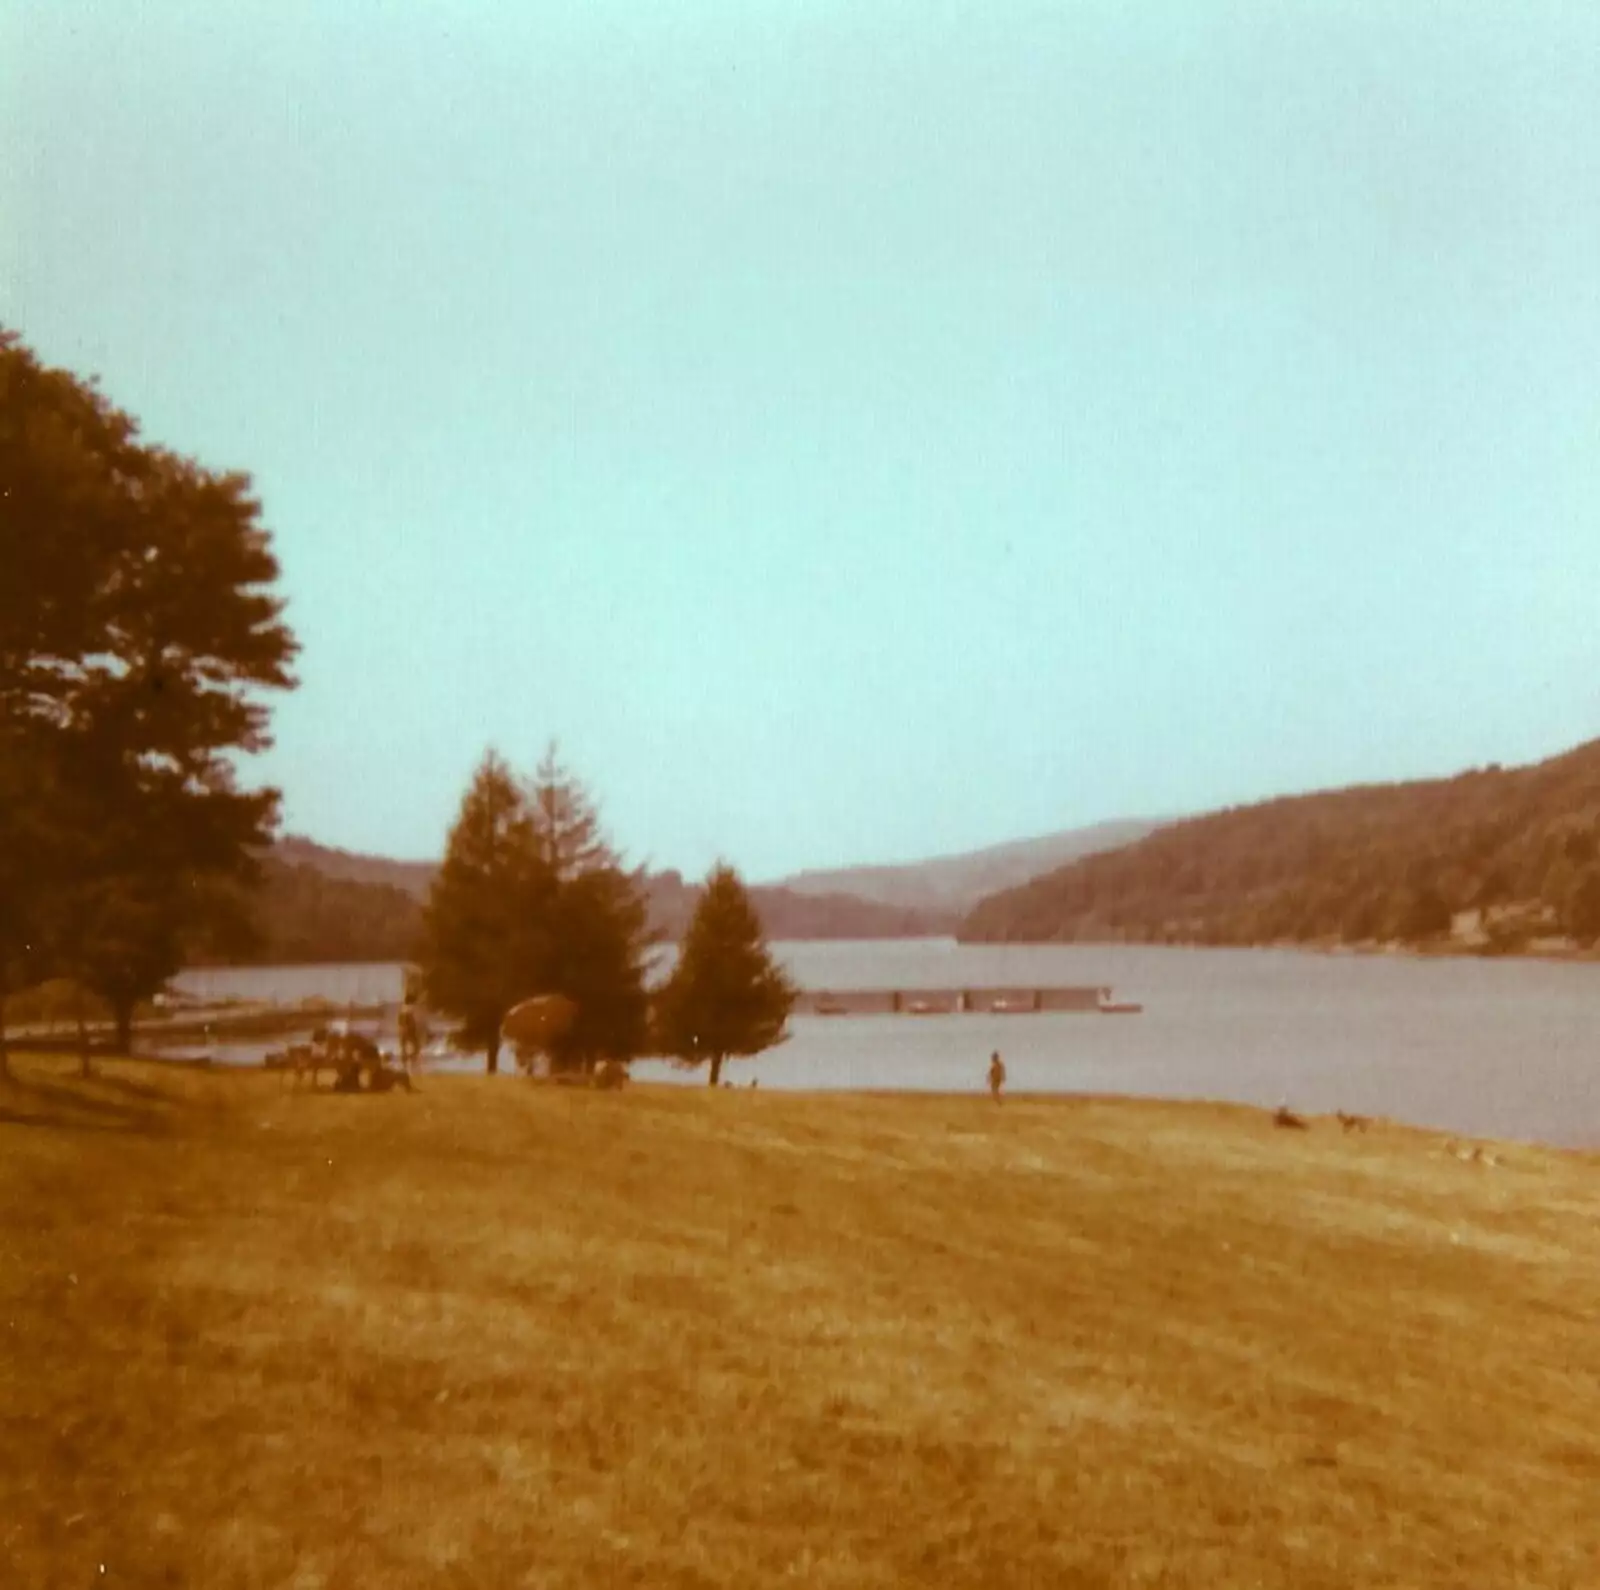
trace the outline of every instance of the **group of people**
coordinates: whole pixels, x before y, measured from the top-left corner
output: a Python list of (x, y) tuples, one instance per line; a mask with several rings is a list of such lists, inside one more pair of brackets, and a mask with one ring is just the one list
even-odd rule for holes
[(399, 1014), (399, 1056), (380, 1049), (373, 1039), (352, 1029), (349, 1020), (340, 1019), (314, 1029), (309, 1039), (267, 1057), (266, 1064), (290, 1075), (297, 1086), (308, 1080), (314, 1089), (323, 1070), (333, 1073), (335, 1091), (387, 1091), (395, 1086), (411, 1092), (413, 1071), (419, 1062), (428, 1030), (412, 997), (408, 995)]
[(347, 1021), (336, 1021), (327, 1028), (320, 1028), (312, 1035), (311, 1054), (304, 1068), (309, 1069), (314, 1087), (318, 1069), (325, 1067), (335, 1072), (334, 1090), (342, 1092), (383, 1092), (397, 1086), (411, 1092), (410, 1064), (403, 1056), (399, 1066), (391, 1065), (391, 1056), (367, 1036), (351, 1030)]

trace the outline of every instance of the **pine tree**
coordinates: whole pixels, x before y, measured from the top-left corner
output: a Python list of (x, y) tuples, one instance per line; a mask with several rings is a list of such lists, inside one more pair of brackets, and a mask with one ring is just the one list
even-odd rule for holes
[(425, 914), (423, 968), (428, 1001), (458, 1021), (458, 1040), (485, 1051), (489, 1072), (497, 1070), (501, 1020), (514, 1005), (541, 994), (562, 994), (577, 1006), (570, 1028), (552, 1046), (551, 1063), (559, 1069), (591, 1069), (600, 1057), (629, 1060), (643, 1050), (649, 1027), (644, 958), (648, 944), (646, 899), (637, 875), (627, 872), (604, 838), (593, 803), (580, 783), (558, 762), (552, 747), (532, 780), (520, 782), (494, 752), (486, 756), (467, 792)]
[(425, 911), (422, 971), (428, 1003), (458, 1021), (457, 1042), (484, 1050), (488, 1072), (497, 1071), (501, 1020), (507, 1008), (538, 989), (525, 987), (527, 962), (538, 957), (531, 944), (530, 910), (538, 899), (554, 894), (554, 884), (538, 865), (526, 798), (504, 761), (491, 749), (482, 759), (463, 801)]
[(523, 785), (535, 850), (543, 866), (562, 884), (591, 871), (618, 866), (618, 859), (604, 839), (596, 809), (583, 786), (560, 761), (556, 744), (550, 743), (533, 777)]
[(710, 1063), (709, 1084), (717, 1087), (724, 1061), (731, 1057), (750, 1057), (782, 1041), (797, 990), (767, 950), (758, 916), (743, 884), (732, 867), (720, 863), (710, 872), (681, 948), (678, 964), (656, 1003), (656, 1035), (663, 1052), (688, 1064)]
[(558, 1069), (592, 1071), (600, 1059), (630, 1060), (647, 1049), (650, 1010), (646, 985), (646, 956), (649, 942), (647, 902), (638, 878), (613, 863), (592, 867), (560, 886), (556, 898), (550, 960), (546, 968), (547, 987), (570, 998), (578, 1009), (573, 1023), (552, 1047), (551, 1062)]
[(561, 763), (552, 743), (525, 789), (535, 852), (540, 866), (555, 881), (537, 930), (537, 991), (565, 994), (577, 1007), (576, 1019), (552, 1048), (551, 1063), (558, 1069), (591, 1070), (600, 1058), (630, 1060), (644, 1049), (648, 1034), (648, 998), (645, 985), (646, 954), (650, 942), (647, 899), (641, 875), (627, 871), (605, 837), (595, 805), (579, 780)]

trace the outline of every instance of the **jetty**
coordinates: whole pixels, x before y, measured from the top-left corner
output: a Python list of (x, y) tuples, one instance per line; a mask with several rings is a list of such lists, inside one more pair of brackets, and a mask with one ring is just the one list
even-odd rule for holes
[(801, 989), (793, 1007), (795, 1014), (827, 1016), (862, 1015), (951, 1015), (969, 1013), (996, 1013), (1007, 1014), (1083, 1012), (1128, 1013), (1138, 1011), (1138, 1005), (1113, 1001), (1111, 988), (1103, 986), (1038, 986), (937, 988)]

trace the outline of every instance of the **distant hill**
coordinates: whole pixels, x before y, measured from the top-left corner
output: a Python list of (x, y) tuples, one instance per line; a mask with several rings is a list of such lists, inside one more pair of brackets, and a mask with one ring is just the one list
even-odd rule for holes
[[(419, 861), (400, 861), (322, 846), (303, 836), (287, 836), (261, 857), (262, 883), (242, 907), (254, 931), (248, 949), (241, 942), (215, 952), (216, 957), (259, 964), (411, 960), (419, 946), (423, 906), (438, 864)], [(928, 913), (839, 893), (805, 894), (775, 886), (756, 886), (750, 891), (768, 937), (776, 940), (911, 937), (954, 931), (957, 915)], [(668, 940), (682, 937), (698, 897), (697, 887), (672, 871), (645, 875), (652, 923)]]
[(1154, 820), (1119, 820), (909, 864), (804, 871), (779, 881), (779, 886), (796, 893), (814, 895), (840, 893), (909, 910), (946, 915), (963, 915), (983, 897), (1029, 880), (1084, 855), (1121, 847), (1144, 837), (1159, 826)]
[(286, 865), (309, 865), (327, 877), (365, 884), (381, 884), (400, 889), (419, 900), (425, 899), (439, 864), (433, 861), (403, 861), (352, 852), (321, 845), (303, 836), (289, 834), (273, 845), (272, 855)]
[(1509, 771), (1494, 765), (1450, 778), (1358, 787), (1271, 800), (1170, 824), (1123, 848), (1086, 857), (979, 902), (962, 924), (961, 938), (979, 941), (1108, 941), (1238, 944), (1412, 945), (1503, 953), (1592, 945), (1600, 935), (1600, 740), (1546, 761)]
[[(245, 898), (244, 911), (252, 929), (248, 948), (223, 954), (225, 959), (269, 966), (331, 962), (386, 962), (412, 959), (416, 952), (421, 931), (422, 903), (419, 893), (371, 874), (371, 881), (320, 866), (306, 852), (322, 850), (301, 840), (294, 848), (278, 846), (261, 859), (261, 886)], [(351, 862), (370, 862), (396, 869), (415, 864), (377, 862), (378, 858), (347, 857)], [(343, 858), (343, 852), (321, 852)]]
[[(810, 894), (775, 885), (751, 886), (750, 896), (770, 940), (860, 939), (913, 937), (953, 934), (959, 920), (953, 913), (936, 913), (873, 901), (844, 893)], [(647, 878), (652, 920), (669, 939), (678, 939), (686, 929), (699, 895), (699, 888), (674, 872), (651, 875)]]

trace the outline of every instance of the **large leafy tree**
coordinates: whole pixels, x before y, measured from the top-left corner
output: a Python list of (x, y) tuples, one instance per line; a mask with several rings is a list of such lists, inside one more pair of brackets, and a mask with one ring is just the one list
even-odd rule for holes
[(657, 1001), (656, 1039), (665, 1053), (691, 1065), (709, 1062), (709, 1084), (717, 1086), (726, 1059), (752, 1056), (782, 1041), (797, 990), (767, 950), (759, 918), (743, 884), (733, 868), (721, 863), (710, 872), (680, 951), (679, 961)]
[(279, 570), (246, 474), (214, 472), (174, 452), (140, 443), (136, 422), (75, 376), (44, 367), (14, 335), (0, 330), (0, 744), (12, 765), (0, 788), (0, 829), (32, 830), (39, 842), (12, 861), (0, 887), (20, 909), (0, 938), (0, 990), (45, 960), (110, 1000), (126, 1038), (134, 1005), (176, 971), (224, 881), (251, 877), (251, 851), (270, 839), (279, 800), (275, 790), (241, 791), (233, 758), (269, 745), (265, 691), (290, 688), (294, 644), (275, 588)]
[(0, 1078), (8, 1073), (5, 1002), (11, 993), (46, 976), (50, 970), (42, 939), (43, 918), (49, 901), (50, 853), (58, 837), (58, 805), (47, 745), (35, 727), (10, 719), (0, 723)]
[(56, 723), (69, 716), (75, 692), (92, 681), (117, 652), (112, 601), (130, 502), (140, 493), (142, 471), (133, 420), (115, 410), (92, 385), (41, 365), (13, 333), (0, 329), (0, 704), (11, 726), (37, 718)]
[(270, 830), (276, 796), (235, 792), (226, 776), (202, 792), (173, 771), (113, 760), (100, 781), (76, 805), (74, 862), (59, 882), (50, 935), (58, 968), (111, 1008), (119, 1050), (130, 1046), (135, 1005), (160, 989), (200, 942), (226, 932), (236, 907), (236, 886), (257, 876), (252, 851)]
[(114, 567), (113, 508), (118, 495), (119, 474), (135, 428), (88, 385), (41, 366), (13, 334), (0, 329), (0, 1035), (5, 995), (46, 972), (43, 913), (54, 900), (64, 858), (59, 775), (61, 726), (70, 719), (73, 684), (91, 657), (111, 655), (112, 641), (104, 605), (93, 600)]

